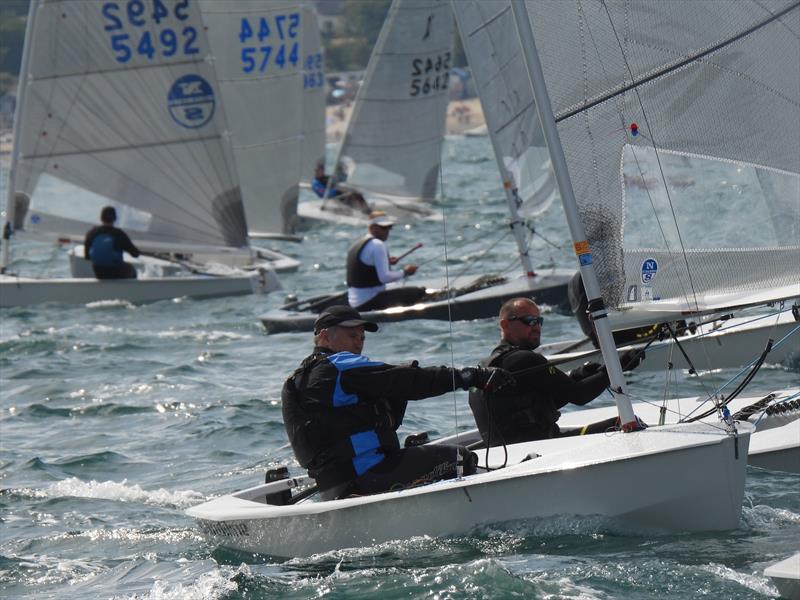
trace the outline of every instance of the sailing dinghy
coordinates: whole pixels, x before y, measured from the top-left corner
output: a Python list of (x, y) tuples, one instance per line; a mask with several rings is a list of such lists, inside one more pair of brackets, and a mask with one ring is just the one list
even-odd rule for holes
[[(15, 142), (11, 159), (0, 296), (0, 306), (50, 302), (88, 302), (109, 299), (147, 301), (184, 296), (211, 297), (270, 291), (280, 286), (274, 272), (252, 261), (255, 253), (247, 246), (247, 229), (238, 180), (226, 134), (225, 114), (202, 21), (196, 3), (143, 2), (128, 10), (121, 4), (62, 0), (43, 2), (31, 2), (24, 49), (17, 106)], [(252, 270), (218, 269), (201, 263), (179, 275), (120, 281), (98, 281), (93, 278), (38, 279), (9, 272), (9, 237), (15, 231), (40, 239), (82, 242), (86, 231), (96, 223), (102, 206), (115, 205), (121, 225), (141, 250), (160, 252), (184, 262), (196, 255), (219, 256)]]
[[(425, 202), (436, 198), (445, 130), (454, 29), (450, 6), (440, 0), (393, 0), (369, 61), (364, 80), (358, 91), (350, 121), (335, 161), (332, 179), (338, 189), (361, 192), (373, 210), (381, 210), (401, 221), (418, 220), (441, 220), (441, 215)], [(333, 198), (302, 201), (297, 207), (300, 220), (367, 225), (367, 214), (344, 204)]]
[[(451, 3), (463, 34), (520, 48), (546, 140), (609, 376), (621, 429), (612, 433), (543, 440), (490, 449), (481, 460), (484, 471), (459, 479), (369, 496), (314, 502), (302, 493), (288, 500), (281, 492), (308, 482), (305, 478), (285, 479), (212, 500), (188, 511), (211, 542), (231, 548), (277, 556), (297, 556), (349, 547), (359, 547), (417, 535), (458, 535), (487, 525), (562, 515), (601, 515), (641, 526), (684, 531), (736, 528), (741, 515), (747, 456), (753, 424), (736, 423), (716, 408), (720, 421), (661, 425), (640, 429), (635, 417), (613, 341), (595, 262), (601, 263), (607, 248), (596, 229), (588, 236), (583, 224), (601, 215), (587, 211), (586, 201), (595, 199), (596, 186), (581, 186), (582, 177), (619, 180), (621, 153), (602, 153), (605, 170), (581, 169), (588, 163), (579, 151), (593, 148), (586, 140), (598, 125), (609, 132), (620, 118), (652, 108), (654, 113), (674, 105), (659, 102), (661, 93), (672, 97), (686, 79), (703, 92), (698, 104), (709, 105), (709, 93), (717, 83), (744, 87), (742, 92), (761, 93), (763, 71), (747, 62), (752, 40), (796, 56), (797, 38), (791, 34), (800, 20), (800, 2), (771, 13), (760, 3), (695, 3), (685, 16), (693, 31), (663, 27), (676, 16), (670, 5), (628, 2), (623, 9), (583, 10), (583, 3), (493, 2), (458, 0)], [(658, 123), (658, 135), (670, 130), (674, 119), (647, 121), (649, 145), (661, 137), (648, 129)], [(617, 28), (636, 23), (623, 37), (639, 51), (615, 44)], [(617, 144), (627, 144), (628, 133), (623, 127), (608, 135)], [(600, 200), (614, 199), (619, 192), (608, 186)], [(728, 136), (719, 134), (717, 150), (727, 148)], [(719, 65), (730, 69), (731, 76), (720, 80)], [(637, 79), (642, 72), (661, 74), (645, 81)], [(628, 80), (627, 92), (617, 89), (618, 82)], [(785, 31), (778, 18), (791, 20)], [(670, 69), (683, 59), (686, 68)], [(738, 76), (749, 68), (752, 78)], [(609, 80), (613, 65), (621, 68)], [(583, 68), (589, 58), (593, 68)], [(574, 85), (564, 84), (572, 76)]]

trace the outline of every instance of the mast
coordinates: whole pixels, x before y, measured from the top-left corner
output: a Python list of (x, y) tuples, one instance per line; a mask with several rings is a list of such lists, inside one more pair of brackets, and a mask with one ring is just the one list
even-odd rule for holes
[(17, 94), (14, 117), (12, 149), (8, 181), (6, 208), (6, 222), (3, 229), (3, 236), (2, 252), (0, 256), (0, 273), (5, 273), (10, 261), (10, 239), (13, 234), (15, 216), (16, 174), (21, 144), (21, 121), (20, 116), (24, 106), (27, 87), (29, 57), (32, 44), (31, 39), (39, 0), (32, 0), (30, 4), (21, 59)]
[(495, 157), (503, 182), (503, 187), (511, 219), (510, 225), (516, 242), (524, 273), (528, 278), (529, 285), (533, 284), (532, 279), (535, 275), (525, 238), (523, 221), (519, 217), (519, 207), (523, 202), (519, 196), (517, 184), (513, 176), (505, 166), (502, 159), (502, 152), (494, 135), (490, 135)]
[(592, 255), (578, 211), (577, 204), (551, 105), (528, 14), (523, 0), (511, 0), (511, 5), (523, 50), (523, 58), (531, 80), (535, 101), (558, 184), (563, 205), (589, 302), (589, 311), (594, 322), (603, 357), (623, 427), (635, 421), (635, 416), (626, 390), (624, 378), (595, 271), (592, 262)]

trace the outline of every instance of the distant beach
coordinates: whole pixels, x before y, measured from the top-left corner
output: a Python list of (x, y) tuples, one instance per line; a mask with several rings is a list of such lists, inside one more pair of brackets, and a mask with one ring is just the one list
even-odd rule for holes
[[(472, 99), (453, 101), (449, 103), (447, 114), (447, 134), (462, 134), (468, 131), (482, 128), (485, 124), (484, 118), (479, 98), (470, 98)], [(341, 105), (330, 106), (326, 107), (327, 138), (328, 142), (339, 142), (344, 135), (353, 107), (352, 102), (349, 106)]]

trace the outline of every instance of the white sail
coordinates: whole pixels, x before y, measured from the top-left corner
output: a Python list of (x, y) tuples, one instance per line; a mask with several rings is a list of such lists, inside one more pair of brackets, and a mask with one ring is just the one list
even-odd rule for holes
[[(800, 289), (800, 242), (790, 233), (800, 231), (800, 196), (796, 195), (800, 163), (800, 5), (796, 0), (708, 0), (676, 4), (668, 2), (527, 2), (527, 8), (538, 45), (545, 78), (591, 253), (606, 304), (611, 307), (641, 307), (653, 312), (662, 303), (679, 311), (702, 310), (709, 303), (774, 288)], [(693, 166), (696, 180), (711, 186), (698, 206), (696, 189), (687, 197), (670, 179)], [(770, 219), (766, 196), (777, 193), (795, 194), (778, 202), (777, 218)], [(768, 190), (758, 172), (768, 172), (783, 181)], [(717, 239), (715, 220), (725, 220), (718, 230), (737, 231), (735, 238)], [(659, 183), (652, 189), (647, 183), (650, 178)]]
[(313, 28), (305, 22), (313, 19), (313, 14), (295, 0), (273, 0), (266, 3), (247, 0), (201, 0), (200, 5), (214, 56), (231, 129), (231, 137), (251, 237), (266, 237), (290, 233), (295, 219), (300, 178), (309, 174), (304, 169), (304, 120), (312, 117), (304, 110), (307, 55), (319, 53), (319, 36), (310, 35), (311, 48), (305, 48), (305, 37)]
[(316, 12), (312, 5), (303, 8), (302, 18), (303, 32), (303, 150), (303, 162), (301, 180), (306, 180), (312, 177), (317, 164), (324, 164), (326, 137), (324, 58)]
[(480, 99), (487, 127), (497, 158), (503, 181), (510, 181), (517, 188), (518, 216), (532, 217), (544, 212), (557, 197), (557, 190), (522, 55), (518, 39), (509, 33), (514, 26), (509, 0), (482, 2), (478, 0), (463, 0), (452, 4), (464, 48)]
[(358, 93), (354, 109), (336, 164), (344, 169), (348, 186), (371, 195), (410, 199), (433, 198), (436, 192), (445, 127), (454, 27), (449, 3), (445, 0), (393, 0), (369, 62), (365, 79)]
[(235, 169), (226, 136), (225, 113), (196, 3), (153, 0), (132, 3), (73, 0), (47, 0), (34, 4), (35, 20), (27, 42), (30, 52), (25, 82), (26, 102), (20, 109), (16, 142), (19, 146), (15, 191), (26, 194), (10, 204), (16, 223), (35, 233), (81, 235), (96, 222), (103, 204), (116, 204), (121, 222), (134, 240), (208, 246), (245, 246), (246, 224)]

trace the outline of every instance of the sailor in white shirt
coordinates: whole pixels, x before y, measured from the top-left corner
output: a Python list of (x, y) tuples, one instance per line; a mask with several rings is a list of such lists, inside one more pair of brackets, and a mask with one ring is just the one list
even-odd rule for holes
[(369, 215), (369, 233), (355, 242), (348, 251), (347, 264), (348, 304), (360, 310), (374, 310), (391, 306), (414, 304), (425, 294), (424, 288), (404, 287), (385, 292), (386, 284), (413, 275), (417, 269), (417, 265), (407, 265), (400, 270), (391, 270), (390, 265), (396, 264), (397, 259), (391, 256), (385, 243), (393, 225), (397, 222), (382, 211), (375, 211)]

